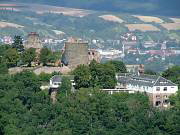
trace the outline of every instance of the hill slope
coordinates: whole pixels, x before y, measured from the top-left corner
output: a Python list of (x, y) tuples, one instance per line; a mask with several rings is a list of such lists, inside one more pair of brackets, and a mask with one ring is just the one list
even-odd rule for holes
[[(121, 12), (137, 14), (152, 15), (176, 16), (180, 16), (180, 8), (179, 10), (180, 1), (178, 0), (52, 0), (36, 0), (36, 4), (38, 3), (51, 5), (62, 6), (70, 7), (87, 9), (94, 10), (106, 11)], [(30, 2), (34, 3), (34, 0), (12, 0), (10, 1), (17, 2)]]

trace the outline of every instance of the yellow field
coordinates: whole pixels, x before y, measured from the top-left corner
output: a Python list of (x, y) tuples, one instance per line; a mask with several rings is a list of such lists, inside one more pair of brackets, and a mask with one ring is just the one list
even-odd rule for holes
[(158, 23), (162, 23), (165, 22), (161, 19), (157, 17), (149, 16), (142, 16), (134, 15), (132, 16), (136, 17), (142, 21), (147, 22), (153, 22)]
[(164, 23), (166, 24), (162, 24), (160, 25), (168, 30), (180, 30), (180, 23)]
[(71, 8), (61, 7), (51, 6), (43, 5), (37, 4), (39, 5), (35, 4), (32, 4), (29, 6), (30, 10), (34, 11), (39, 14), (48, 13), (62, 14), (65, 15), (69, 16), (82, 17), (86, 16), (92, 13), (93, 12), (89, 10), (79, 9)]
[(180, 18), (169, 18), (176, 23), (180, 23)]
[(125, 22), (123, 20), (116, 16), (112, 15), (101, 15), (103, 16), (98, 16), (101, 18), (107, 21), (116, 22), (120, 23)]
[(0, 20), (0, 28), (12, 27), (17, 28), (22, 28), (25, 27), (17, 24), (6, 22), (1, 22)]
[(150, 31), (159, 31), (161, 30), (156, 27), (150, 24), (127, 24), (124, 26), (129, 27), (127, 28), (131, 31), (139, 30), (143, 32)]

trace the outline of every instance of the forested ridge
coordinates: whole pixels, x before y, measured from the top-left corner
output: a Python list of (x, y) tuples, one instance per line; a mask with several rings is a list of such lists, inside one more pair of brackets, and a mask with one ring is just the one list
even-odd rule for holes
[[(119, 62), (110, 62), (103, 64), (97, 64), (96, 62), (92, 62), (89, 67), (81, 65), (70, 74), (75, 74), (75, 80), (78, 84), (77, 87), (78, 91), (74, 93), (71, 92), (71, 86), (69, 78), (63, 78), (62, 83), (57, 96), (57, 102), (53, 104), (48, 93), (48, 90), (41, 90), (40, 87), (42, 84), (47, 83), (54, 73), (52, 75), (43, 73), (38, 76), (30, 71), (26, 71), (13, 75), (7, 74), (7, 64), (0, 58), (0, 128), (0, 134), (3, 135), (81, 135), (79, 134), (86, 135), (88, 134), (93, 135), (133, 135), (179, 135), (180, 131), (180, 92), (170, 98), (172, 106), (170, 109), (164, 110), (160, 110), (157, 108), (153, 108), (150, 104), (148, 98), (145, 93), (127, 94), (129, 93), (118, 93), (111, 95), (108, 94), (99, 90), (100, 87), (112, 87), (115, 82), (113, 81), (108, 81), (115, 72), (126, 72), (126, 68), (118, 68), (120, 67), (124, 67), (123, 63)], [(180, 76), (180, 68), (178, 65), (163, 72), (163, 76), (180, 85), (179, 74)], [(148, 73), (152, 74), (149, 70)]]
[(70, 93), (67, 95), (60, 92), (58, 95), (58, 101), (54, 104), (51, 103), (48, 93), (40, 90), (40, 86), (42, 78), (30, 72), (23, 72), (12, 76), (8, 75), (0, 75), (0, 90), (1, 94), (0, 99), (0, 134), (4, 135), (15, 135), (19, 134), (24, 135), (37, 135), (41, 134), (46, 135), (52, 134), (53, 135), (68, 135), (91, 134), (97, 135), (100, 134), (114, 135), (135, 134), (139, 135), (152, 134), (167, 134), (178, 135), (180, 131), (179, 127), (180, 125), (180, 105), (179, 107), (180, 99), (179, 93), (174, 100), (174, 108), (167, 110), (159, 110), (151, 107), (148, 101), (148, 97), (141, 93), (133, 94), (121, 93), (110, 95), (106, 93), (102, 92), (97, 89), (86, 89), (84, 88), (75, 93)]

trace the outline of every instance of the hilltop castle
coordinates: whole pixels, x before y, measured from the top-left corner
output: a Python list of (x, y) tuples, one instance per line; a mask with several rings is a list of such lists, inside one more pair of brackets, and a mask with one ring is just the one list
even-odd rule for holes
[(71, 38), (66, 42), (65, 43), (64, 52), (63, 52), (61, 61), (63, 65), (67, 66), (71, 69), (73, 70), (74, 69), (79, 65), (88, 65), (93, 59), (97, 61), (98, 62), (100, 62), (100, 55), (97, 51), (93, 50), (91, 50), (87, 49), (89, 48), (88, 46), (88, 42), (83, 41), (79, 39), (75, 39)]

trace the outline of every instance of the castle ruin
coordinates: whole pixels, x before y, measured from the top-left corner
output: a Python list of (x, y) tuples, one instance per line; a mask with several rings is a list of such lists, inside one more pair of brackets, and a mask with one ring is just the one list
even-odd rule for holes
[(43, 47), (42, 43), (40, 39), (39, 34), (36, 33), (36, 32), (32, 32), (28, 34), (28, 37), (26, 42), (25, 43), (25, 49), (34, 48), (38, 51), (40, 51)]
[(36, 32), (32, 32), (28, 34), (27, 40), (24, 44), (24, 48), (26, 49), (33, 48), (36, 50), (36, 60), (35, 60), (38, 64), (40, 52), (43, 47), (42, 42), (41, 42), (39, 34), (36, 33)]
[(83, 40), (72, 39), (72, 38), (67, 41), (69, 42), (65, 42), (65, 49), (62, 56), (62, 60), (61, 60), (63, 65), (67, 66), (71, 69), (72, 69), (76, 68), (78, 65), (85, 64), (83, 65), (88, 65), (89, 61), (88, 56), (88, 43), (86, 42), (81, 41)]
[(100, 53), (94, 49), (87, 49), (89, 48), (88, 46), (88, 42), (87, 42), (77, 39), (70, 38), (67, 42), (65, 42), (64, 52), (63, 52), (61, 61), (63, 65), (67, 66), (68, 67), (72, 70), (76, 68), (79, 65), (86, 65), (91, 64), (89, 63), (93, 60), (96, 60), (99, 64), (101, 60)]

